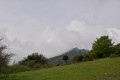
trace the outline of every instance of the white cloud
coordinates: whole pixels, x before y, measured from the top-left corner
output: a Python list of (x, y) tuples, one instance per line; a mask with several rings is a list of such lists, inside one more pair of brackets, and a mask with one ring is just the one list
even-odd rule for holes
[[(74, 47), (85, 48), (85, 49), (89, 49), (91, 48), (91, 44), (96, 37), (100, 37), (100, 36), (105, 34), (104, 29), (88, 25), (87, 26), (85, 22), (77, 20), (72, 20), (66, 27), (58, 28), (53, 28), (47, 27), (39, 31), (40, 27), (39, 29), (40, 26), (35, 27), (37, 28), (29, 27), (30, 28), (26, 27), (16, 27), (14, 26), (6, 28), (7, 30), (8, 28), (8, 32), (4, 33), (6, 34), (6, 44), (10, 47), (11, 51), (12, 51), (17, 54), (14, 58), (14, 59), (18, 61), (19, 60), (31, 53), (35, 52), (39, 52), (43, 54), (47, 57), (52, 57), (60, 54)], [(30, 32), (27, 32), (28, 31)]]
[[(22, 59), (29, 54), (33, 53), (34, 52), (39, 52), (43, 54), (44, 55), (49, 58), (60, 54), (74, 47), (82, 48), (87, 49), (91, 49), (92, 44), (94, 40), (98, 37), (103, 36), (101, 35), (106, 35), (108, 34), (114, 41), (119, 42), (120, 38), (120, 34), (119, 36), (120, 30), (115, 28), (110, 28), (106, 29), (105, 26), (99, 26), (93, 27), (95, 26), (88, 25), (83, 21), (75, 20), (71, 20), (69, 24), (65, 27), (59, 28), (54, 28), (46, 27), (39, 32), (40, 26), (40, 25), (34, 28), (35, 27), (30, 26), (28, 30), (27, 28), (29, 27), (20, 28), (21, 27), (10, 26), (2, 27), (0, 28), (1, 32), (4, 32), (5, 34), (6, 39), (5, 40), (6, 46), (7, 44), (11, 51), (12, 52), (16, 54), (16, 56), (12, 57), (14, 58), (12, 59), (17, 61)], [(23, 29), (25, 28), (25, 30)], [(27, 32), (28, 31), (30, 32)]]
[(68, 0), (52, 1), (28, 1), (30, 0), (23, 1), (19, 1), (19, 2), (14, 0), (12, 1), (6, 0), (8, 1), (0, 1), (0, 36), (4, 36), (4, 34), (6, 38), (5, 43), (11, 48), (9, 49), (17, 54), (14, 58), (15, 60), (19, 60), (31, 53), (35, 52), (39, 52), (43, 53), (46, 57), (51, 57), (59, 54), (74, 47), (85, 48), (91, 49), (91, 44), (96, 38), (101, 36), (104, 35), (110, 35), (113, 40), (117, 43), (118, 43), (120, 39), (119, 30), (120, 22), (119, 24), (120, 18), (120, 4), (119, 6), (120, 2), (119, 0), (92, 0), (94, 1), (86, 0), (88, 1), (80, 0), (70, 0), (68, 3)]
[(113, 42), (115, 42), (115, 44), (120, 43), (120, 29), (116, 28), (109, 28), (107, 31), (109, 36), (111, 36), (109, 37), (113, 39)]

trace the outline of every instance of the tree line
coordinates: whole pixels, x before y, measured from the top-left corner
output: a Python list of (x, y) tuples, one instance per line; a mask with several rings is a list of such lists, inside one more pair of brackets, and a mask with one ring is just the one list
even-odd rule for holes
[(73, 60), (73, 62), (77, 62), (90, 61), (95, 59), (99, 59), (107, 57), (119, 57), (120, 55), (120, 43), (119, 43), (115, 45), (114, 46), (114, 42), (112, 42), (112, 39), (109, 39), (109, 36), (101, 36), (100, 38), (96, 38), (96, 39), (92, 45), (92, 49), (87, 53), (83, 55), (76, 55)]

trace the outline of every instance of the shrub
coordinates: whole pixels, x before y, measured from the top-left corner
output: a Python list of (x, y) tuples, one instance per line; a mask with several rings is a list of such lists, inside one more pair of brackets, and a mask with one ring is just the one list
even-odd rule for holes
[(82, 55), (77, 55), (73, 58), (73, 62), (81, 62), (83, 60), (84, 56)]
[(67, 55), (65, 55), (64, 54), (63, 59), (65, 62), (69, 59)]
[(27, 66), (19, 65), (12, 65), (14, 66), (10, 66), (6, 69), (8, 72), (9, 73), (13, 73), (22, 72), (34, 70), (34, 68), (31, 68)]
[(119, 56), (120, 56), (120, 43), (119, 43), (113, 47), (114, 49), (114, 53)]
[(42, 65), (46, 64), (47, 62), (46, 56), (45, 58), (42, 54), (34, 53), (32, 55), (28, 55), (26, 58), (19, 62), (19, 65), (22, 65), (31, 67), (31, 68), (35, 65), (38, 67), (38, 64), (41, 64), (39, 66)]
[(110, 58), (119, 57), (120, 57), (120, 55), (113, 53), (115, 54), (111, 54), (110, 57)]

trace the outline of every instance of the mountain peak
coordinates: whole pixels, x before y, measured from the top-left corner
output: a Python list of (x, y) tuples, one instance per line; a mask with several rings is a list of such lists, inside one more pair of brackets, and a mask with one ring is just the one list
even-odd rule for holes
[(83, 54), (88, 52), (88, 50), (84, 49), (80, 49), (76, 47), (74, 48), (73, 48), (70, 50), (64, 53), (65, 54), (79, 54), (79, 53)]

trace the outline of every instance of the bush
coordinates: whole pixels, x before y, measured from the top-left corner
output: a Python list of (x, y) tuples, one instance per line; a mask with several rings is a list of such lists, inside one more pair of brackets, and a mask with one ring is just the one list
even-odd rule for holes
[(45, 68), (49, 68), (53, 66), (49, 64), (42, 64), (44, 65), (38, 64), (36, 64), (32, 67), (35, 68), (40, 69)]
[(64, 54), (63, 59), (65, 62), (69, 59), (67, 55), (65, 55)]
[(85, 56), (84, 54), (84, 57), (82, 61), (84, 62), (85, 61), (90, 61), (89, 57), (90, 56), (86, 54)]
[[(47, 58), (41, 54), (35, 53), (31, 54), (33, 55), (28, 55), (26, 58), (19, 62), (19, 66), (20, 65), (28, 66), (32, 68), (36, 65), (36, 67), (39, 67), (41, 65), (43, 65), (47, 63)], [(39, 64), (40, 65), (38, 65), (38, 64)]]
[(83, 60), (84, 56), (82, 55), (77, 55), (73, 58), (73, 62), (81, 62)]
[(22, 72), (34, 70), (34, 68), (31, 68), (27, 66), (19, 65), (12, 65), (14, 66), (10, 66), (6, 69), (8, 72), (9, 73), (13, 73)]
[(110, 58), (119, 57), (120, 57), (120, 55), (113, 53), (115, 54), (111, 54), (110, 57)]
[(119, 43), (113, 47), (114, 49), (114, 53), (119, 56), (120, 56), (120, 43)]

